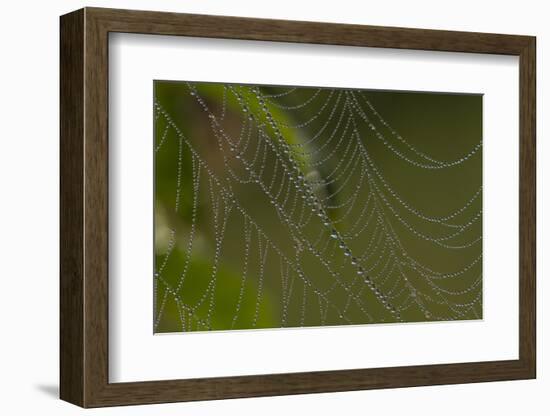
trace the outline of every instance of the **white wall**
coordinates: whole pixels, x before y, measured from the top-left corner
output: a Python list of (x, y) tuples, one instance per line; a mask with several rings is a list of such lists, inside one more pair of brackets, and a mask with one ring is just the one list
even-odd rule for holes
[(548, 332), (542, 332), (545, 315), (544, 301), (550, 301), (549, 287), (543, 280), (543, 241), (549, 237), (549, 225), (540, 217), (547, 204), (543, 199), (543, 184), (548, 175), (548, 169), (541, 169), (544, 161), (550, 161), (550, 147), (545, 142), (543, 126), (544, 103), (550, 96), (546, 74), (550, 71), (545, 62), (550, 53), (550, 28), (544, 2), (532, 0), (515, 1), (493, 0), (489, 1), (463, 0), (453, 2), (418, 0), (363, 2), (355, 0), (315, 1), (278, 0), (269, 2), (238, 0), (217, 1), (213, 0), (173, 1), (164, 0), (88, 1), (51, 0), (34, 2), (21, 0), (17, 2), (4, 2), (0, 18), (1, 42), (0, 57), (0, 187), (2, 194), (0, 205), (0, 318), (2, 326), (2, 341), (0, 345), (0, 409), (3, 414), (76, 414), (82, 410), (56, 399), (58, 380), (58, 60), (58, 16), (83, 5), (276, 18), (523, 34), (537, 35), (538, 39), (538, 93), (539, 229), (538, 233), (539, 347), (538, 380), (299, 396), (149, 406), (88, 411), (87, 414), (191, 414), (195, 415), (218, 414), (359, 414), (458, 415), (511, 414), (547, 415), (550, 408), (550, 361), (546, 360), (544, 348)]

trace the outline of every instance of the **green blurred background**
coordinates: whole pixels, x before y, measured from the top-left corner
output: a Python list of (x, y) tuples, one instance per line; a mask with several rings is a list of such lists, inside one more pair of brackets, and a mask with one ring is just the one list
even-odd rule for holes
[[(167, 332), (424, 321), (481, 318), (481, 260), (481, 241), (460, 249), (442, 247), (420, 235), (440, 238), (458, 231), (421, 218), (398, 203), (368, 163), (364, 166), (354, 141), (360, 141), (378, 172), (401, 199), (426, 217), (444, 217), (463, 207), (479, 190), (482, 182), (482, 154), (481, 149), (459, 165), (436, 169), (418, 166), (440, 166), (416, 153), (392, 133), (392, 128), (416, 149), (439, 161), (457, 161), (478, 145), (482, 136), (482, 95), (361, 90), (351, 90), (154, 81), (155, 109), (155, 332)], [(255, 173), (263, 169), (262, 181), (284, 186), (276, 201), (290, 208), (295, 197), (297, 206), (290, 218), (294, 224), (298, 221), (302, 199), (280, 176), (273, 177), (277, 156), (272, 149), (284, 150), (281, 140), (288, 144), (314, 194), (322, 200), (331, 223), (327, 228), (316, 214), (301, 230), (302, 242), (296, 242), (263, 189), (254, 182), (241, 184), (237, 178), (251, 179), (243, 160), (250, 162)], [(362, 279), (330, 234), (333, 228), (341, 235), (361, 228), (372, 211), (371, 220), (357, 238), (346, 240), (346, 246), (356, 257), (370, 247), (370, 255), (361, 264), (382, 294), (390, 297), (391, 311)], [(219, 226), (223, 221), (223, 209), (231, 206), (222, 189), (229, 190), (240, 206), (263, 231), (259, 234), (235, 207), (228, 215), (217, 263), (214, 259), (216, 254), (215, 211)], [(466, 245), (481, 237), (482, 223), (480, 217), (455, 237), (441, 242), (455, 246)], [(481, 211), (481, 195), (459, 214), (445, 222), (452, 225), (467, 223)], [(287, 264), (282, 257), (298, 264), (313, 285), (309, 286), (295, 271), (285, 275)], [(319, 249), (327, 247), (320, 259), (303, 247), (304, 241), (317, 242)], [(238, 159), (230, 144), (241, 136), (242, 159)], [(429, 280), (414, 266), (419, 263), (435, 272)], [(441, 274), (457, 272), (469, 266), (469, 270), (455, 277), (442, 278)], [(394, 234), (394, 240), (377, 224), (379, 218)], [(389, 125), (382, 124), (366, 103), (370, 103)], [(267, 255), (262, 271), (260, 250), (268, 244)], [(376, 129), (360, 118), (359, 110), (367, 116)], [(198, 195), (193, 189), (200, 168)], [(352, 136), (354, 121), (360, 138)], [(399, 218), (418, 231), (412, 233)], [(327, 271), (326, 262), (339, 278)], [(332, 180), (339, 179), (323, 186), (322, 180)], [(318, 139), (308, 142), (322, 129)], [(192, 251), (188, 252), (192, 232)], [(375, 134), (382, 134), (386, 143)]]

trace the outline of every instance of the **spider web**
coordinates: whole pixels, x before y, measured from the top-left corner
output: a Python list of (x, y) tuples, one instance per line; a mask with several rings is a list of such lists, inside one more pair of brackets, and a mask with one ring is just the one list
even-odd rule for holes
[[(481, 131), (474, 146), (447, 160), (434, 157), (397, 131), (372, 104), (370, 91), (360, 90), (220, 84), (156, 82), (155, 121), (156, 190), (155, 195), (155, 332), (167, 332), (451, 320), (480, 319), (482, 315), (481, 236)], [(452, 198), (455, 184), (461, 184), (460, 198)], [(429, 210), (421, 199), (431, 201)]]

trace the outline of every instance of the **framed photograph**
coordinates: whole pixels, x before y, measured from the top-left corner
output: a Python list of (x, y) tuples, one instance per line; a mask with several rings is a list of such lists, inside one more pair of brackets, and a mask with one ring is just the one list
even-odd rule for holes
[(92, 407), (525, 379), (536, 377), (535, 288), (535, 37), (91, 8), (61, 16), (61, 213), (60, 398), (83, 407)]

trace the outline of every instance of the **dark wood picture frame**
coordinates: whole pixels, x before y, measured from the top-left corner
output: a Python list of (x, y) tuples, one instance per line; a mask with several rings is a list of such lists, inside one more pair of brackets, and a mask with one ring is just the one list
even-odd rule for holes
[[(60, 20), (61, 111), (60, 196), (60, 395), (62, 399), (83, 407), (91, 407), (294, 394), (507, 380), (529, 379), (536, 377), (535, 200), (535, 64), (536, 42), (534, 37), (524, 36), (320, 23), (94, 8), (86, 8), (62, 16)], [(117, 32), (357, 46), (511, 55), (519, 56), (520, 75), (519, 86), (520, 211), (519, 318), (519, 360), (513, 360), (280, 374), (122, 383), (110, 383), (108, 377), (108, 102), (108, 34)]]

